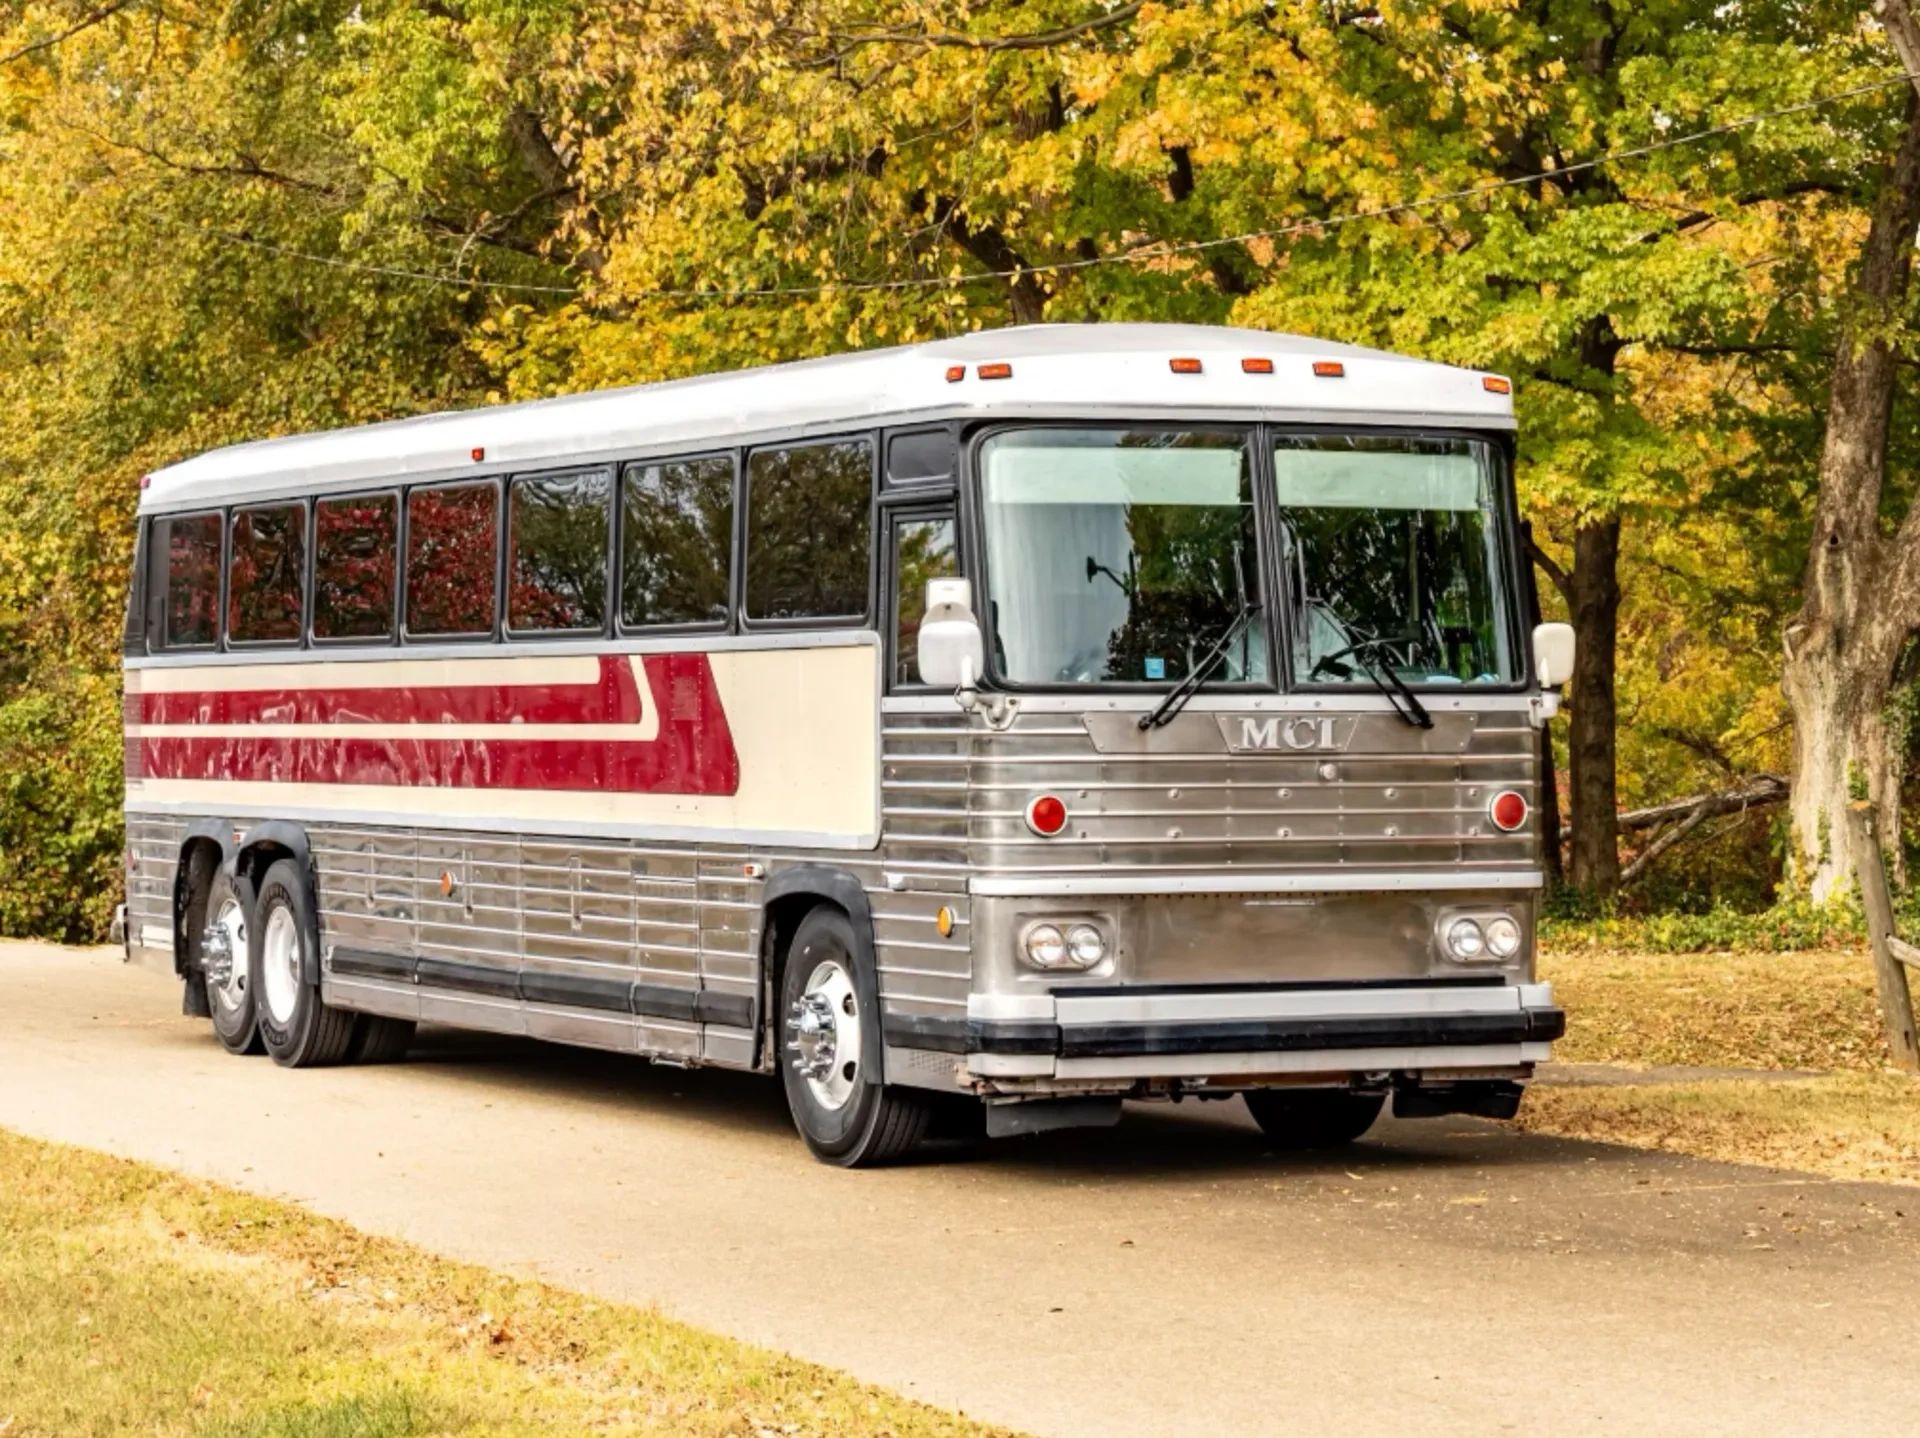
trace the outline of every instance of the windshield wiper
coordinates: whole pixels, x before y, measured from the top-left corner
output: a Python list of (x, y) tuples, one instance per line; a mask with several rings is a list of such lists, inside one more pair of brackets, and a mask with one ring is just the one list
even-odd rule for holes
[(1403, 720), (1414, 728), (1433, 729), (1432, 716), (1390, 663), (1379, 669), (1369, 656), (1372, 650), (1394, 643), (1405, 642), (1409, 636), (1385, 635), (1358, 639), (1344, 620), (1324, 600), (1308, 602), (1349, 641), (1345, 647), (1318, 660), (1309, 674), (1310, 681), (1325, 666), (1349, 657)]
[(1138, 728), (1143, 731), (1163, 726), (1174, 718), (1224, 660), (1236, 638), (1262, 610), (1261, 604), (1256, 601), (1244, 605), (1206, 654), (1180, 683), (1170, 690), (1158, 705), (1138, 721)]

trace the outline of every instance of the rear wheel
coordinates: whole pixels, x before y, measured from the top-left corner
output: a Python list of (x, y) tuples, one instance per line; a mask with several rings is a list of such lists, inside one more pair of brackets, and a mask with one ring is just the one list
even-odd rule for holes
[(255, 1055), (261, 1051), (249, 961), (249, 933), (254, 905), (252, 885), (243, 877), (232, 875), (222, 869), (214, 874), (208, 891), (204, 926), (197, 937), (198, 963), (216, 1036), (230, 1053)]
[(346, 1057), (356, 1030), (356, 1014), (324, 1004), (317, 984), (308, 978), (318, 970), (318, 932), (303, 879), (293, 860), (280, 860), (270, 867), (260, 884), (249, 944), (251, 980), (260, 1034), (268, 1053), (281, 1065), (294, 1068), (336, 1064)]
[(1322, 1150), (1342, 1147), (1361, 1137), (1378, 1118), (1384, 1105), (1384, 1095), (1325, 1089), (1286, 1090), (1288, 1089), (1247, 1091), (1243, 1096), (1249, 1112), (1277, 1149), (1296, 1151)]
[(885, 1086), (881, 1080), (881, 1041), (876, 987), (870, 969), (858, 959), (852, 923), (841, 910), (823, 906), (810, 911), (797, 928), (783, 969), (779, 1012), (783, 1015), (779, 1055), (788, 1104), (798, 1130), (817, 1159), (847, 1167), (880, 1165), (912, 1152), (926, 1132), (932, 1109), (924, 1094)]

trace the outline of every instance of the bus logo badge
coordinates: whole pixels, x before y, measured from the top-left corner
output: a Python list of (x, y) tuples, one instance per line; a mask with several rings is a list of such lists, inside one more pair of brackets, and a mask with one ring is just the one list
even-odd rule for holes
[(1233, 752), (1340, 752), (1346, 749), (1351, 740), (1355, 721), (1350, 717), (1315, 715), (1220, 716), (1220, 724), (1229, 749)]

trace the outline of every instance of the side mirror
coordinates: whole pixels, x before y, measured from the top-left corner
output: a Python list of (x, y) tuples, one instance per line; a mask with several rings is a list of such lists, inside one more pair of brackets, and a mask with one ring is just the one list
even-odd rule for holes
[(925, 613), (918, 632), (917, 661), (922, 683), (940, 687), (966, 688), (975, 684), (982, 669), (983, 641), (980, 626), (971, 609), (971, 588), (969, 580), (954, 578), (934, 578), (927, 582)]
[(1567, 682), (1572, 677), (1576, 648), (1576, 636), (1572, 626), (1565, 623), (1541, 623), (1533, 629), (1532, 645), (1538, 679), (1543, 688), (1555, 688)]

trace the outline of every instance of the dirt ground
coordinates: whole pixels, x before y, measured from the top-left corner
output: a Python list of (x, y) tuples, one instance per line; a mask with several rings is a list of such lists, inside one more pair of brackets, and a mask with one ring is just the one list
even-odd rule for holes
[(170, 981), (122, 966), (111, 954), (1, 945), (0, 1126), (148, 1160), (276, 1196), (448, 1255), (631, 1302), (825, 1363), (931, 1402), (1046, 1435), (1519, 1432), (1906, 1433), (1920, 1393), (1909, 1333), (1920, 1229), (1914, 1190), (1820, 1179), (1528, 1134), (1476, 1121), (1388, 1123), (1336, 1159), (1276, 1159), (1236, 1105), (1138, 1110), (1114, 1131), (1047, 1136), (896, 1170), (850, 1174), (813, 1164), (788, 1129), (776, 1085), (751, 1076), (678, 1072), (615, 1057), (441, 1035), (404, 1065), (291, 1073), (221, 1054), (204, 1025), (182, 1019)]

